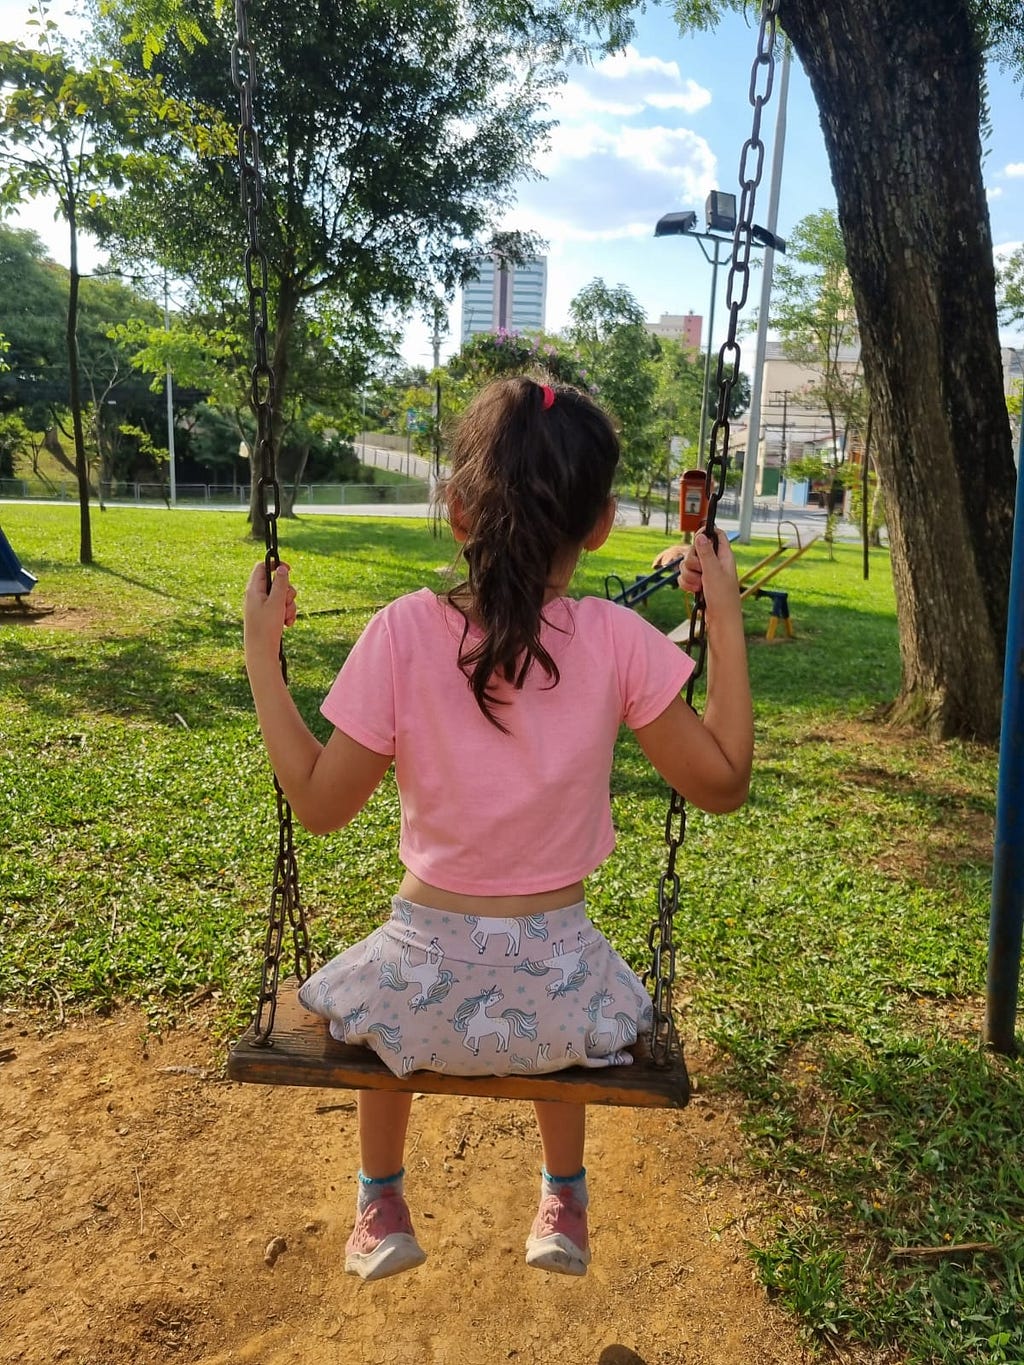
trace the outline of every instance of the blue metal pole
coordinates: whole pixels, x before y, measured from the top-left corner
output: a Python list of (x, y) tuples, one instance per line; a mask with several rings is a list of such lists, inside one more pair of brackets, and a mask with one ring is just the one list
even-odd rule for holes
[(1011, 1056), (1016, 1053), (1015, 1031), (1024, 918), (1024, 697), (1022, 687), (1024, 680), (1024, 424), (1023, 420), (1017, 460), (1017, 477), (1004, 676), (988, 962), (985, 1040), (995, 1051)]

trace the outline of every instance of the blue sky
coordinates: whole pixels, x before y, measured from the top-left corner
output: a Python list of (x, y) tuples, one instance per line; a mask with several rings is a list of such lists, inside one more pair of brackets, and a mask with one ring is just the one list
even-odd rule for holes
[[(654, 224), (664, 212), (696, 208), (703, 223), (703, 205), (709, 189), (736, 190), (741, 149), (750, 129), (749, 82), (757, 31), (740, 15), (728, 14), (714, 33), (680, 37), (668, 12), (654, 6), (638, 17), (638, 33), (627, 52), (571, 71), (551, 110), (559, 122), (536, 164), (544, 179), (526, 184), (506, 224), (536, 230), (549, 241), (548, 328), (556, 331), (567, 323), (570, 299), (595, 277), (630, 288), (652, 320), (663, 312), (708, 314), (712, 274), (696, 242), (679, 238), (653, 239)], [(1024, 240), (1024, 101), (1021, 85), (994, 67), (990, 74), (991, 133), (988, 138), (984, 169), (996, 252), (1011, 250)], [(794, 60), (791, 72), (778, 230), (784, 238), (806, 214), (835, 204), (816, 108), (804, 72)], [(38, 231), (56, 260), (67, 261), (63, 224), (53, 224), (51, 210), (35, 204), (15, 220)], [(430, 348), (426, 326), (410, 323), (403, 351), (410, 362), (429, 364)], [(0, 0), (0, 34), (13, 37), (28, 9), (22, 0)], [(460, 316), (456, 299), (442, 355), (455, 349)], [(719, 342), (724, 313), (724, 269), (720, 272), (715, 344)], [(754, 218), (766, 222), (768, 161)], [(774, 106), (762, 129), (770, 160), (775, 132)], [(91, 270), (101, 258), (86, 248), (82, 269)], [(1021, 344), (1022, 334), (1007, 332), (1003, 342)]]
[[(553, 330), (565, 324), (570, 298), (595, 276), (628, 286), (653, 320), (662, 312), (708, 314), (712, 274), (696, 242), (678, 238), (653, 239), (655, 221), (665, 212), (693, 207), (703, 224), (703, 205), (709, 189), (737, 190), (741, 149), (750, 132), (749, 80), (757, 33), (741, 15), (728, 14), (714, 33), (681, 37), (667, 11), (651, 8), (639, 18), (637, 35), (628, 53), (573, 72), (555, 108), (560, 121), (549, 150), (538, 162), (548, 181), (524, 187), (514, 222), (538, 230), (550, 240), (548, 321)], [(1021, 86), (994, 68), (990, 74), (992, 127), (984, 165), (996, 249), (1011, 249), (1024, 239), (1024, 103)], [(791, 69), (778, 230), (784, 238), (803, 216), (836, 203), (810, 83), (796, 60)], [(775, 107), (769, 109), (762, 130), (768, 157), (755, 213), (756, 222), (767, 222), (768, 169), (775, 137)], [(716, 334), (724, 317), (724, 271), (720, 271)]]

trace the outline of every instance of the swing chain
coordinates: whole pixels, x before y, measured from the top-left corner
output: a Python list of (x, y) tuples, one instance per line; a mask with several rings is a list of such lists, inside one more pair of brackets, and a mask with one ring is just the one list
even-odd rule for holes
[[(760, 133), (764, 107), (770, 100), (774, 84), (776, 38), (781, 0), (764, 0), (759, 27), (757, 51), (752, 67), (749, 88), (749, 101), (753, 109), (752, 131), (741, 152), (739, 172), (741, 191), (726, 287), (729, 322), (726, 339), (719, 348), (716, 374), (717, 404), (710, 435), (706, 486), (709, 499), (707, 526), (708, 534), (713, 536), (716, 508), (725, 491), (729, 459), (730, 411), (733, 389), (738, 380), (741, 352), (737, 339), (739, 315), (747, 300), (750, 280), (750, 255), (753, 239), (755, 198), (764, 171), (765, 145)], [(717, 484), (713, 485), (717, 470)]]
[(680, 878), (676, 870), (676, 859), (685, 835), (686, 809), (684, 800), (677, 791), (671, 790), (665, 829), (665, 841), (669, 851), (666, 870), (658, 882), (658, 916), (649, 929), (648, 944), (651, 954), (651, 966), (644, 979), (653, 996), (653, 1025), (651, 1043), (652, 1063), (658, 1067), (668, 1067), (682, 1057), (672, 1009), (672, 993), (675, 976), (675, 961), (674, 918), (679, 906)]
[[(710, 435), (706, 482), (708, 505), (705, 529), (712, 541), (716, 539), (715, 519), (718, 502), (725, 492), (729, 460), (729, 413), (733, 389), (739, 377), (740, 349), (737, 339), (739, 315), (748, 295), (755, 197), (764, 169), (765, 149), (761, 134), (762, 114), (774, 87), (776, 37), (780, 0), (763, 0), (757, 49), (751, 72), (748, 97), (753, 110), (752, 131), (741, 152), (739, 173), (741, 192), (727, 281), (728, 333), (718, 352), (716, 412)], [(677, 856), (685, 838), (686, 808), (680, 793), (671, 791), (664, 838), (668, 849), (667, 869), (658, 884), (658, 916), (650, 931), (651, 966), (645, 978), (652, 990), (654, 1009), (652, 1060), (656, 1066), (668, 1066), (681, 1055), (672, 1012), (672, 990), (675, 976), (674, 917), (679, 905), (680, 878), (676, 870)], [(705, 671), (707, 645), (704, 596), (695, 595), (686, 652), (694, 659), (694, 668), (687, 682), (686, 701), (692, 708), (695, 685)]]
[[(280, 487), (276, 477), (273, 447), (273, 422), (277, 395), (276, 376), (269, 359), (268, 261), (259, 236), (259, 216), (264, 200), (258, 135), (254, 119), (254, 97), (258, 88), (256, 53), (248, 28), (248, 0), (235, 0), (236, 33), (231, 52), (231, 76), (239, 98), (239, 121), (237, 151), (241, 202), (248, 228), (244, 265), (255, 360), (251, 370), (250, 401), (256, 419), (257, 435), (252, 460), (253, 475), (257, 478), (255, 498), (263, 516), (265, 532), (265, 572), (268, 592), (280, 561), (277, 526), (281, 503)], [(261, 982), (253, 1028), (255, 1045), (270, 1045), (276, 1010), (279, 972), (286, 917), (292, 930), (296, 973), (301, 981), (311, 975), (308, 931), (300, 896), (291, 809), (275, 774), (274, 781), (278, 819), (278, 842), (264, 948)], [(287, 685), (287, 664), (282, 643), (279, 656), (282, 675)]]

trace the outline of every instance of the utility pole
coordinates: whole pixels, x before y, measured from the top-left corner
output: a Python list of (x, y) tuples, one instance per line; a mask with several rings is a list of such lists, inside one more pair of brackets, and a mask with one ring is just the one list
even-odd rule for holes
[(784, 493), (787, 467), (788, 447), (787, 419), (789, 391), (783, 391), (782, 440), (781, 444), (779, 485), (777, 492), (778, 509), (777, 526), (781, 526)]
[(443, 305), (439, 299), (434, 302), (432, 346), (433, 354), (433, 367), (435, 379), (433, 407), (433, 463), (431, 483), (431, 491), (435, 490), (440, 480), (441, 470), (441, 397), (440, 364), (441, 326), (443, 314)]

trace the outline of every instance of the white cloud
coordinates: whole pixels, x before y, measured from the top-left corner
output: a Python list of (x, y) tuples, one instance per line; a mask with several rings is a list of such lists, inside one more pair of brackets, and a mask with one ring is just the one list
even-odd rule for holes
[(638, 75), (647, 78), (661, 75), (671, 79), (679, 79), (679, 70), (677, 62), (669, 62), (657, 57), (643, 57), (633, 45), (627, 45), (623, 50), (605, 56), (592, 68), (598, 73), (611, 79), (626, 79)]
[(649, 105), (657, 109), (679, 109), (693, 114), (711, 103), (711, 93), (691, 80), (687, 80), (683, 90), (676, 92), (652, 92), (648, 98)]
[(642, 56), (633, 46), (606, 57), (593, 66), (577, 67), (552, 101), (552, 112), (559, 120), (603, 112), (618, 117), (633, 117), (648, 109), (672, 109), (691, 114), (699, 112), (711, 103), (711, 92), (690, 77), (684, 81), (677, 62)]
[(691, 117), (711, 104), (712, 93), (697, 81), (683, 75), (677, 61), (646, 54), (631, 45), (590, 65), (575, 66), (551, 99), (550, 114), (555, 121), (546, 146), (536, 154), (535, 166), (542, 179), (522, 186), (513, 220), (517, 226), (535, 229), (550, 241), (552, 253), (560, 242), (595, 243), (651, 234), (658, 218), (669, 210), (702, 205), (709, 190), (717, 186), (717, 162), (706, 137), (689, 125)]
[[(29, 27), (29, 20), (39, 18), (29, 0), (0, 0), (0, 31), (6, 40), (36, 45), (40, 31), (37, 26)], [(81, 15), (76, 13), (74, 3), (63, 3), (59, 2), (47, 7), (47, 18), (56, 23), (63, 34), (73, 37), (77, 36), (84, 30), (85, 22)]]
[(632, 218), (607, 226), (587, 226), (584, 220), (570, 221), (559, 210), (559, 205), (555, 204), (548, 208), (539, 204), (519, 206), (504, 218), (503, 226), (538, 232), (550, 244), (546, 254), (553, 256), (562, 254), (571, 243), (597, 243), (649, 236), (653, 235), (653, 221)]
[(1003, 187), (990, 187), (986, 189), (986, 198), (990, 201), (1001, 198), (1004, 193)]
[(560, 87), (550, 106), (552, 114), (562, 122), (603, 114), (615, 117), (633, 117), (643, 112), (645, 102), (641, 99), (630, 101), (601, 97), (578, 82), (569, 81)]
[(651, 127), (622, 121), (610, 127), (594, 120), (575, 124), (563, 123), (553, 130), (549, 145), (537, 163), (545, 180), (522, 187), (516, 217), (550, 238), (567, 236), (575, 240), (605, 240), (651, 230), (658, 217), (671, 209), (702, 204), (709, 190), (716, 186), (717, 160), (704, 138), (688, 129), (661, 124)]
[(1004, 173), (1007, 177), (1012, 178), (1024, 177), (1024, 162), (1008, 163), (1004, 169)]

